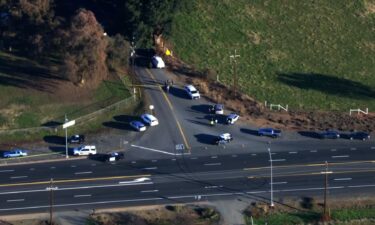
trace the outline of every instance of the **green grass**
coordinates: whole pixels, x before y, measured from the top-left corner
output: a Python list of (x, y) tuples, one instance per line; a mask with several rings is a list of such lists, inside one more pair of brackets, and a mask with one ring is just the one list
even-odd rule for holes
[[(274, 213), (264, 217), (258, 218), (253, 218), (254, 224), (263, 224), (282, 225), (289, 224), (287, 225), (302, 224), (313, 224), (318, 221), (319, 221), (321, 217), (321, 213), (317, 212), (313, 212), (309, 213), (305, 212), (277, 212), (279, 213)], [(366, 208), (357, 208), (337, 209), (331, 211), (331, 219), (337, 224), (348, 222), (355, 220), (364, 219), (375, 219), (375, 212), (374, 207), (370, 207)], [(245, 217), (246, 224), (251, 225), (251, 221), (250, 217), (246, 216)]]
[(375, 108), (375, 40), (373, 35), (375, 23), (375, 14), (365, 14), (366, 9), (362, 1), (353, 1), (349, 0), (333, 1), (320, 0), (314, 1), (306, 1), (288, 0), (284, 1), (258, 0), (251, 1), (243, 0), (232, 1), (226, 0), (197, 0), (194, 4), (194, 8), (176, 13), (172, 22), (171, 34), (167, 37), (174, 47), (174, 53), (184, 61), (201, 70), (208, 68), (215, 70), (219, 75), (221, 81), (227, 84), (232, 84), (233, 71), (229, 56), (237, 49), (238, 58), (237, 69), (241, 90), (261, 102), (266, 101), (277, 104), (288, 105), (295, 109), (347, 110), (351, 108)]
[(57, 75), (58, 60), (48, 61), (42, 65), (32, 59), (10, 54), (4, 52), (0, 52), (0, 119), (0, 126), (4, 129), (9, 129), (26, 128), (40, 126), (50, 121), (63, 122), (66, 113), (69, 119), (74, 119), (80, 116), (93, 112), (130, 96), (130, 93), (120, 78), (114, 78), (109, 81), (105, 81), (95, 90), (93, 90), (92, 97), (81, 101), (77, 100), (73, 102), (67, 101), (43, 89), (43, 85), (47, 85), (54, 82), (54, 78), (39, 78), (40, 73), (48, 77)]

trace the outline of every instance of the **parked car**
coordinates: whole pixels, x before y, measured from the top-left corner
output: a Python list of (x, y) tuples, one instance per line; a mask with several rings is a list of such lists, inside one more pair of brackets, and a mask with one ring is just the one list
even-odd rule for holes
[(233, 141), (233, 138), (231, 134), (229, 133), (225, 133), (223, 134), (222, 134), (218, 136), (214, 139), (213, 144), (219, 145), (221, 144), (225, 144), (230, 142)]
[(151, 62), (153, 67), (156, 68), (165, 68), (165, 64), (163, 60), (160, 56), (156, 56), (156, 55), (152, 57)]
[(261, 136), (268, 136), (274, 138), (280, 137), (281, 135), (281, 130), (277, 130), (272, 128), (260, 128), (258, 131), (258, 135)]
[(13, 150), (4, 152), (3, 155), (4, 158), (11, 158), (18, 157), (27, 156), (28, 154), (26, 150), (16, 149)]
[(200, 94), (198, 90), (192, 85), (186, 85), (184, 88), (184, 89), (191, 99), (198, 99), (200, 98)]
[(142, 122), (138, 121), (131, 121), (130, 124), (131, 127), (140, 132), (145, 131), (146, 129), (146, 127)]
[(82, 145), (84, 146), (77, 147), (73, 149), (73, 155), (78, 156), (90, 155), (94, 155), (97, 154), (96, 146), (92, 145)]
[(146, 124), (150, 126), (155, 126), (159, 124), (158, 119), (154, 116), (150, 114), (143, 114), (142, 113), (141, 118), (145, 123)]
[(370, 134), (365, 132), (351, 132), (353, 133), (349, 134), (349, 139), (352, 140), (356, 139), (365, 141), (366, 140), (370, 139)]
[(239, 119), (239, 115), (235, 113), (231, 113), (227, 116), (226, 121), (226, 123), (229, 124), (233, 124)]
[(84, 143), (85, 139), (85, 136), (83, 135), (78, 134), (71, 136), (68, 140), (68, 142), (71, 144), (80, 144)]
[(210, 105), (209, 111), (210, 113), (219, 114), (221, 115), (224, 114), (224, 105), (220, 104), (216, 104), (211, 106)]
[(120, 152), (111, 152), (113, 153), (109, 153), (107, 156), (106, 162), (107, 161), (111, 162), (114, 161), (118, 161), (124, 158), (124, 153)]
[(328, 131), (321, 132), (320, 135), (319, 135), (321, 139), (336, 139), (340, 138), (340, 134), (336, 131), (332, 130), (326, 130)]

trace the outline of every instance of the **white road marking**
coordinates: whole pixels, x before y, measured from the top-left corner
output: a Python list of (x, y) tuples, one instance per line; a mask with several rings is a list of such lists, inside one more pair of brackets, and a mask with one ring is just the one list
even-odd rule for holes
[(133, 147), (142, 149), (156, 152), (165, 154), (170, 155), (177, 155), (177, 154), (164, 151), (151, 148), (144, 147), (135, 145), (130, 145)]
[(208, 163), (203, 165), (207, 166), (218, 166), (222, 164), (220, 163)]
[(28, 170), (32, 171), (35, 171), (35, 168), (31, 168)]
[(332, 156), (332, 158), (347, 158), (350, 156), (348, 155), (341, 155), (337, 156)]
[(276, 155), (278, 153), (272, 152), (271, 155)]
[(142, 169), (146, 170), (155, 170), (159, 168), (157, 167), (147, 167)]
[(75, 165), (71, 165), (72, 168), (75, 168), (77, 166)]
[(91, 174), (93, 172), (91, 171), (87, 171), (85, 172), (76, 172), (75, 175), (87, 174)]
[(351, 148), (349, 149), (351, 150), (356, 150), (358, 149), (353, 147)]
[(216, 185), (214, 186), (206, 186), (203, 188), (208, 189), (222, 188), (224, 186), (220, 185), (218, 186)]
[(314, 153), (318, 152), (316, 151), (318, 150), (312, 150), (309, 152)]
[(189, 158), (193, 160), (197, 159), (197, 157), (191, 157), (193, 158)]
[(150, 162), (157, 162), (157, 160), (153, 160)]
[(54, 169), (57, 168), (53, 166), (51, 167), (50, 168), (50, 169)]
[(20, 202), (25, 200), (23, 199), (14, 199), (10, 200), (7, 200), (7, 202)]
[(5, 172), (14, 172), (16, 170), (0, 170), (0, 173)]
[(158, 190), (143, 190), (145, 191), (141, 191), (141, 193), (152, 193), (160, 191)]
[(258, 155), (254, 153), (250, 155), (255, 156)]
[(29, 176), (13, 176), (15, 177), (10, 177), (10, 179), (17, 179), (26, 178)]
[(337, 181), (345, 181), (352, 180), (352, 178), (337, 178), (333, 180)]
[(232, 155), (232, 157), (237, 157), (237, 155)]
[[(286, 161), (286, 159), (273, 159), (272, 162)], [(269, 159), (268, 161), (270, 161)]]
[(338, 151), (335, 149), (331, 149), (332, 152)]
[(177, 160), (174, 158), (170, 160), (175, 161)]
[(91, 197), (91, 194), (88, 194), (84, 195), (74, 195), (75, 198), (86, 197)]
[(214, 159), (218, 158), (218, 156), (213, 156), (210, 158)]
[(374, 185), (359, 185), (347, 186), (350, 188), (355, 188), (368, 187), (375, 187), (375, 183)]
[(130, 162), (133, 164), (134, 164), (137, 162), (135, 161)]
[(297, 152), (293, 151), (295, 152), (289, 152), (289, 154), (297, 154)]
[(375, 149), (375, 146), (372, 146), (371, 149)]
[(287, 184), (287, 182), (273, 182), (273, 184)]
[(96, 164), (91, 164), (91, 166), (96, 166)]

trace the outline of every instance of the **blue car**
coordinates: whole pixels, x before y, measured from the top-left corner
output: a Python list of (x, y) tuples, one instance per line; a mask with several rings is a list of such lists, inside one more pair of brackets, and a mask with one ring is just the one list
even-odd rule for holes
[(16, 150), (12, 150), (10, 151), (4, 152), (3, 157), (6, 158), (10, 158), (19, 157), (26, 156), (28, 155), (27, 151), (19, 149), (14, 149)]
[(320, 134), (320, 138), (323, 139), (336, 139), (340, 138), (340, 134), (336, 131), (332, 130), (327, 130), (329, 131), (325, 131), (321, 133)]
[(138, 121), (131, 121), (130, 124), (130, 126), (136, 130), (142, 132), (140, 131), (145, 131), (146, 129), (146, 127), (142, 122)]

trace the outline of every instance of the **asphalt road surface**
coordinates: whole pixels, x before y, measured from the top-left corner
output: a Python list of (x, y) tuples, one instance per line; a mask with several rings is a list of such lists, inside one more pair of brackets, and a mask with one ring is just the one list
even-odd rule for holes
[[(125, 160), (112, 163), (89, 159), (48, 163), (4, 166), (0, 167), (0, 214), (7, 214), (48, 211), (50, 206), (50, 198), (52, 194), (55, 210), (87, 209), (120, 206), (157, 204), (164, 203), (189, 202), (246, 195), (249, 199), (270, 202), (270, 158), (268, 148), (272, 154), (274, 195), (276, 203), (286, 196), (323, 196), (325, 171), (328, 171), (330, 196), (346, 196), (355, 194), (374, 195), (375, 179), (375, 141), (321, 140), (286, 132), (280, 139), (272, 139), (255, 135), (256, 128), (240, 122), (234, 125), (224, 125), (221, 119), (218, 125), (213, 127), (208, 124), (207, 109), (210, 103), (203, 98), (191, 101), (182, 90), (182, 84), (177, 84), (167, 93), (161, 87), (166, 79), (172, 79), (165, 70), (135, 68), (145, 87), (145, 92), (150, 102), (155, 108), (153, 112), (161, 124), (150, 128), (145, 132), (137, 134), (137, 138), (126, 144)], [(215, 146), (210, 143), (215, 136), (227, 132), (231, 133), (235, 140), (227, 145)], [(178, 150), (175, 145), (185, 146)]]

